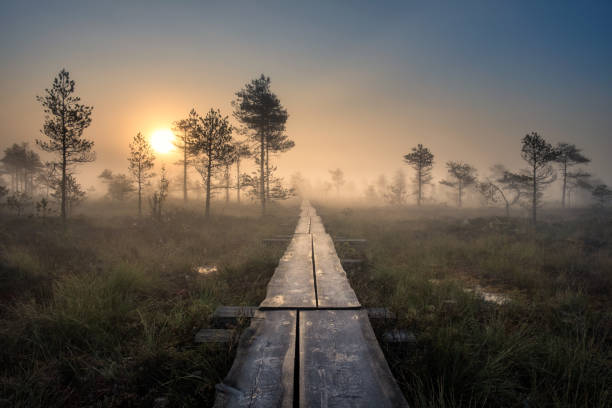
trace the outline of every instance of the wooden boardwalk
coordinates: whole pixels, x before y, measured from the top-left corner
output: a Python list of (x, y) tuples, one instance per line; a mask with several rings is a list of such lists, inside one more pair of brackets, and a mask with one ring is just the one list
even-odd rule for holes
[(332, 239), (325, 231), (322, 221), (310, 204), (304, 201), (294, 234), (267, 288), (267, 295), (255, 313), (250, 327), (242, 334), (233, 366), (223, 382), (217, 385), (216, 407), (409, 407), (391, 373), (371, 327), (367, 311), (362, 309), (336, 253)]

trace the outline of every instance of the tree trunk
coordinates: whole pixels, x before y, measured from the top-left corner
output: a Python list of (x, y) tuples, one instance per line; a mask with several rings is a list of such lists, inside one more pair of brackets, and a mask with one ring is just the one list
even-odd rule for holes
[(241, 190), (240, 181), (240, 157), (238, 157), (236, 162), (237, 170), (237, 202), (240, 203), (240, 188)]
[(420, 166), (419, 169), (417, 171), (417, 179), (418, 189), (417, 200), (417, 204), (420, 208), (421, 204), (422, 196), (422, 169)]
[(210, 191), (211, 179), (212, 163), (210, 157), (210, 151), (209, 154), (207, 167), (206, 186), (205, 214), (205, 218), (209, 218), (210, 212), (210, 201), (211, 195)]
[(138, 180), (138, 214), (140, 218), (142, 215), (142, 183), (141, 178), (139, 173)]
[(533, 188), (532, 195), (533, 193), (532, 202), (532, 222), (535, 226), (536, 222), (536, 218), (537, 214), (536, 215), (537, 201), (537, 189), (536, 170), (536, 166), (535, 161), (534, 159), (533, 172)]
[(228, 163), (225, 168), (225, 172), (224, 176), (226, 184), (225, 187), (225, 201), (227, 205), (229, 203), (229, 199), (230, 179), (230, 166)]
[(563, 164), (563, 172), (562, 170), (563, 178), (562, 198), (562, 208), (566, 208), (566, 191), (567, 171), (567, 162), (566, 160)]
[(461, 208), (462, 206), (462, 196), (463, 190), (461, 181), (459, 181), (458, 192), (458, 207)]
[(265, 154), (264, 132), (262, 129), (260, 136), (260, 196), (262, 208), (262, 215), (265, 215), (266, 211), (266, 204), (265, 183), (265, 168), (264, 170), (265, 162), (264, 164)]
[(266, 166), (266, 179), (265, 177), (266, 183), (266, 199), (269, 200), (270, 198), (270, 183), (269, 162), (269, 147), (267, 143), (266, 144), (266, 148), (265, 150), (266, 154), (265, 159), (266, 163), (265, 168)]
[(61, 196), (61, 215), (62, 221), (65, 226), (66, 223), (66, 178), (67, 156), (66, 136), (65, 121), (65, 104), (64, 97), (62, 94), (62, 165)]
[(65, 143), (63, 143), (62, 160), (62, 170), (61, 193), (61, 215), (62, 221), (65, 225), (67, 216), (66, 213), (66, 156), (66, 150)]
[(187, 203), (188, 199), (187, 186), (187, 132), (185, 129), (184, 136), (184, 142), (183, 146), (184, 154), (184, 180), (183, 187), (184, 203)]

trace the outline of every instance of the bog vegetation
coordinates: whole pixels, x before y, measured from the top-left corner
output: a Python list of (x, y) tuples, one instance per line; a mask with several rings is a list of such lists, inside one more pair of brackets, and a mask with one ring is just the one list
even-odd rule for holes
[[(262, 246), (261, 239), (293, 232), (300, 197), (318, 197), (316, 205), (331, 236), (367, 238), (369, 243), (363, 254), (342, 243), (337, 249), (341, 258), (365, 257), (363, 268), (349, 271), (351, 283), (364, 306), (391, 308), (398, 316), (375, 327), (395, 376), (413, 406), (449, 407), (548, 406), (612, 407), (611, 328), (612, 252), (611, 189), (588, 170), (589, 159), (578, 146), (563, 142), (553, 145), (536, 131), (517, 139), (517, 151), (527, 167), (512, 170), (499, 163), (486, 172), (457, 158), (443, 163), (448, 175), (434, 181), (435, 153), (422, 143), (407, 149), (401, 168), (388, 180), (383, 174), (343, 207), (328, 206), (331, 201), (340, 201), (352, 183), (341, 168), (329, 169), (329, 179), (317, 187), (296, 170), (287, 182), (277, 175), (274, 158), (296, 146), (286, 133), (287, 111), (263, 74), (236, 92), (231, 117), (212, 107), (203, 115), (194, 109), (173, 124), (181, 176), (173, 178), (165, 165), (160, 166), (149, 140), (135, 128), (124, 168), (104, 170), (97, 178), (105, 190), (104, 197), (79, 182), (79, 166), (95, 160), (95, 141), (88, 139), (86, 130), (95, 118), (93, 107), (82, 103), (69, 73), (63, 69), (38, 99), (46, 116), (34, 149), (25, 143), (5, 147), (0, 171), (0, 406), (152, 406), (157, 402), (174, 406), (211, 405), (215, 386), (231, 366), (235, 341), (225, 345), (194, 345), (194, 332), (210, 324), (211, 315), (217, 305), (257, 305), (264, 298), (265, 288), (284, 248)], [(383, 333), (391, 329), (408, 331), (415, 340), (395, 345), (383, 343)], [(546, 191), (555, 182), (562, 195), (554, 200)]]

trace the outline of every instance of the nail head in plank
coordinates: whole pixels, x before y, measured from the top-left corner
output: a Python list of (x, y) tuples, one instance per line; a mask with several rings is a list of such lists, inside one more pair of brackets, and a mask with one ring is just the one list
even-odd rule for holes
[(299, 342), (300, 374), (299, 395), (300, 407), (342, 406), (361, 407), (408, 407), (406, 400), (394, 379), (374, 335), (365, 310), (310, 310), (300, 312)]
[(277, 407), (288, 408), (293, 407), (293, 397), (296, 331), (296, 311), (284, 310), (270, 310), (268, 311), (257, 311), (252, 321), (251, 326), (244, 331), (240, 339), (235, 359), (231, 369), (222, 384), (217, 385), (216, 399), (214, 407), (218, 408), (225, 407), (229, 408), (238, 407)]

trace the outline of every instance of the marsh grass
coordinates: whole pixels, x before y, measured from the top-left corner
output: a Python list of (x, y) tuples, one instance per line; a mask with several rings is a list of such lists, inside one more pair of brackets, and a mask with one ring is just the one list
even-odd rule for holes
[[(66, 230), (53, 219), (4, 217), (0, 219), (2, 235), (0, 246), (0, 295), (2, 300), (0, 312), (0, 406), (135, 407), (152, 406), (156, 398), (166, 397), (171, 406), (210, 406), (214, 397), (214, 386), (225, 376), (233, 360), (235, 343), (194, 345), (193, 337), (197, 330), (210, 324), (212, 312), (220, 304), (247, 305), (257, 304), (264, 298), (266, 285), (282, 253), (282, 248), (262, 246), (262, 237), (290, 233), (298, 209), (278, 207), (273, 216), (261, 219), (255, 206), (230, 206), (208, 220), (202, 219), (201, 211), (170, 209), (163, 222), (133, 217), (114, 209), (115, 216), (94, 216), (98, 208), (95, 204), (91, 213), (72, 219)], [(201, 265), (216, 265), (216, 272), (203, 276), (194, 270)]]
[[(361, 251), (342, 243), (336, 245), (340, 257), (366, 256), (366, 263), (360, 271), (348, 272), (351, 283), (363, 305), (375, 307), (388, 306), (398, 315), (396, 320), (375, 323), (375, 332), (380, 336), (387, 329), (405, 329), (415, 334), (417, 343), (387, 344), (381, 342), (391, 369), (412, 406), (423, 407), (612, 407), (612, 320), (610, 295), (612, 287), (612, 222), (609, 216), (582, 214), (571, 216), (564, 220), (551, 216), (534, 231), (524, 220), (481, 216), (466, 210), (453, 217), (411, 209), (353, 208), (349, 211), (316, 206), (330, 235), (368, 239), (367, 247)], [(464, 290), (476, 283), (511, 298), (508, 303), (497, 305)]]

